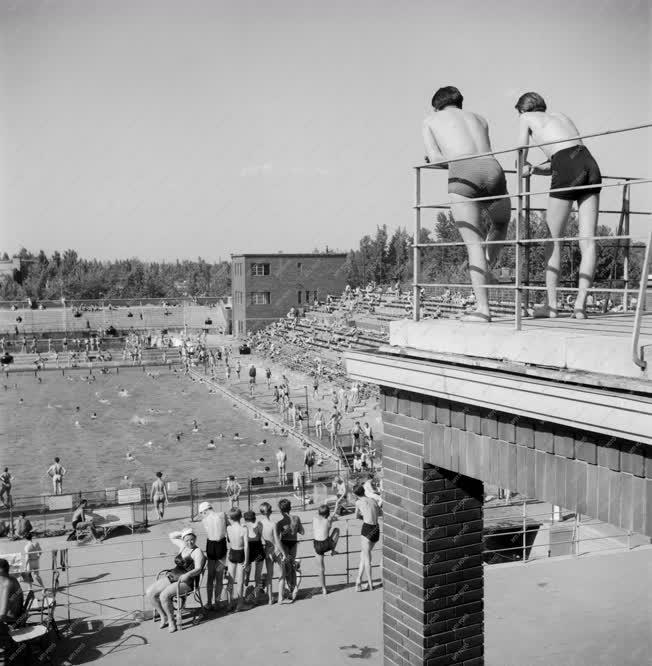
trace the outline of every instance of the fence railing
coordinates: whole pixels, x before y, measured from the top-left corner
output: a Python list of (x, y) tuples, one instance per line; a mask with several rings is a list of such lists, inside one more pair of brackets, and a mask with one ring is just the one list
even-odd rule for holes
[[(636, 236), (630, 234), (630, 219), (632, 215), (652, 215), (650, 211), (631, 210), (630, 202), (632, 186), (652, 183), (652, 178), (641, 178), (604, 176), (604, 180), (616, 180), (617, 182), (602, 183), (601, 188), (623, 188), (621, 210), (603, 209), (600, 214), (619, 214), (617, 233), (613, 236), (584, 236), (578, 237), (528, 238), (525, 232), (529, 229), (530, 215), (534, 210), (544, 210), (530, 206), (530, 197), (545, 194), (595, 189), (594, 185), (568, 187), (533, 191), (531, 187), (531, 175), (524, 175), (525, 155), (529, 149), (561, 143), (567, 140), (558, 140), (439, 161), (415, 166), (415, 220), (413, 250), (413, 319), (418, 322), (420, 315), (420, 289), (427, 287), (469, 288), (470, 283), (427, 283), (421, 280), (421, 249), (429, 247), (449, 247), (473, 245), (514, 247), (514, 283), (474, 285), (476, 288), (514, 290), (514, 321), (516, 330), (522, 329), (523, 304), (527, 304), (529, 292), (542, 291), (547, 287), (529, 284), (529, 247), (539, 244), (588, 240), (598, 242), (617, 242), (614, 265), (622, 247), (624, 252), (623, 267), (624, 288), (614, 288), (615, 269), (613, 267), (608, 287), (592, 287), (586, 290), (590, 293), (623, 294), (626, 311), (628, 303), (628, 292), (632, 290), (630, 274), (630, 256), (634, 241), (639, 241), (645, 248), (645, 259), (642, 267), (640, 283), (636, 286), (638, 294), (632, 333), (632, 359), (643, 370), (646, 366), (643, 350), (638, 347), (642, 318), (652, 312), (647, 309), (645, 294), (648, 287), (648, 276), (652, 270), (650, 247), (652, 243), (652, 233)], [(516, 199), (515, 239), (496, 241), (420, 243), (422, 211), (426, 209), (450, 209), (456, 202), (448, 201), (431, 204), (422, 202), (422, 170), (445, 169), (450, 163), (490, 156), (502, 155), (515, 152), (517, 157), (515, 174), (517, 178), (517, 193), (472, 199), (478, 203), (491, 202), (503, 199)], [(652, 128), (652, 122), (635, 126), (581, 135), (576, 139), (585, 139)], [(575, 293), (580, 290), (576, 287), (563, 287), (560, 291)]]
[[(160, 571), (173, 566), (174, 548), (167, 537), (110, 540), (85, 546), (72, 544), (68, 547), (42, 551), (40, 573), (45, 587), (52, 598), (57, 598), (57, 620), (69, 623), (85, 617), (112, 616), (138, 616), (148, 610), (145, 595), (147, 589)], [(512, 509), (522, 504), (522, 521), (491, 516), (505, 507), (484, 506), (484, 561), (489, 565), (508, 562), (522, 562), (558, 556), (580, 556), (593, 552), (617, 549), (628, 550), (644, 543), (633, 534), (624, 530), (614, 534), (591, 536), (592, 529), (601, 522), (574, 514), (563, 522), (555, 522), (550, 512), (541, 510), (543, 503), (525, 500), (511, 504)], [(326, 577), (329, 584), (350, 585), (355, 578), (359, 552), (360, 524), (358, 520), (341, 520), (333, 525), (341, 530), (337, 556), (328, 559)], [(303, 590), (317, 586), (311, 584), (319, 575), (312, 546), (311, 522), (303, 516), (306, 534), (299, 542), (297, 559), (302, 562)], [(3, 554), (10, 561), (12, 575), (24, 571), (22, 546), (16, 543), (16, 552)], [(376, 557), (373, 569), (377, 573), (382, 566)], [(536, 539), (544, 528), (549, 534), (543, 538)], [(203, 534), (198, 543), (203, 547)], [(264, 499), (275, 500), (268, 494)], [(52, 590), (57, 583), (60, 589)]]

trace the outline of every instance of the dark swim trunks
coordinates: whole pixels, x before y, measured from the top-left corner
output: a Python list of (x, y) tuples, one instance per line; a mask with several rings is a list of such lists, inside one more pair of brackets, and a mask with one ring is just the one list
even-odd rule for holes
[(469, 198), (477, 198), (503, 195), (507, 194), (505, 175), (502, 167), (494, 157), (488, 156), (471, 159), (465, 159), (449, 163), (448, 184), (448, 193), (454, 193)]
[(297, 546), (298, 542), (295, 540), (281, 540), (281, 544), (286, 550), (290, 558), (296, 558), (297, 552)]
[(259, 540), (249, 540), (249, 558), (251, 562), (260, 562), (265, 559), (265, 555), (262, 542)]
[(379, 525), (374, 525), (363, 523), (361, 530), (361, 535), (367, 538), (370, 542), (374, 543), (378, 542), (380, 536), (380, 532)]
[(207, 559), (212, 560), (218, 560), (223, 559), (226, 555), (227, 551), (227, 547), (226, 538), (223, 538), (218, 541), (207, 540), (206, 545), (206, 555)]
[(313, 540), (313, 544), (315, 552), (319, 555), (323, 555), (332, 550), (333, 546), (331, 538), (330, 537), (325, 540)]
[(551, 189), (564, 188), (577, 186), (598, 185), (598, 187), (581, 190), (555, 193), (550, 193), (550, 197), (573, 201), (584, 195), (600, 193), (602, 178), (599, 166), (586, 146), (579, 145), (558, 151), (551, 158), (551, 170), (552, 174)]
[(244, 550), (239, 550), (231, 549), (229, 552), (228, 558), (231, 563), (239, 564), (244, 563), (245, 557)]

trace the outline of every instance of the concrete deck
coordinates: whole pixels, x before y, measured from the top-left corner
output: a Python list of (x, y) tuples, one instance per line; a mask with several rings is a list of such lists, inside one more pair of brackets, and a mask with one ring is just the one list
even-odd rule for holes
[[(513, 318), (498, 317), (491, 323), (463, 322), (459, 320), (428, 320), (417, 322), (408, 319), (390, 322), (390, 345), (410, 350), (474, 358), (480, 364), (488, 360), (555, 368), (560, 370), (613, 376), (613, 382), (617, 377), (638, 380), (652, 392), (652, 364), (643, 372), (632, 360), (632, 335), (634, 320), (633, 313), (621, 314), (616, 313), (593, 316), (583, 322), (563, 315), (555, 319), (543, 319), (523, 318), (521, 331), (515, 331)], [(647, 355), (652, 357), (652, 317), (643, 317), (639, 346), (649, 346)]]
[[(638, 666), (647, 662), (652, 649), (652, 635), (649, 630), (652, 619), (652, 547), (631, 552), (542, 561), (528, 565), (496, 565), (485, 569), (486, 666), (548, 666), (554, 663), (573, 665)], [(82, 664), (98, 660), (105, 666), (141, 666), (145, 664), (213, 663), (216, 659), (245, 664), (330, 666), (363, 662), (375, 666), (382, 665), (382, 590), (358, 594), (348, 587), (324, 597), (302, 598), (293, 605), (257, 607), (245, 613), (216, 616), (173, 635), (159, 630), (154, 622), (128, 619), (80, 622), (74, 626), (74, 634), (57, 645), (57, 656), (67, 664)]]

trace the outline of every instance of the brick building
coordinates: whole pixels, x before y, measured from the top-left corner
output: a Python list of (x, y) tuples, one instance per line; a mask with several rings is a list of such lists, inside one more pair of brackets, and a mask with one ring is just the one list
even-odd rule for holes
[(291, 307), (300, 308), (313, 304), (315, 298), (323, 301), (328, 294), (339, 295), (344, 289), (346, 282), (344, 267), (347, 254), (280, 254), (246, 254), (232, 255), (232, 310), (233, 334), (238, 336), (247, 334), (265, 326), (286, 315)]

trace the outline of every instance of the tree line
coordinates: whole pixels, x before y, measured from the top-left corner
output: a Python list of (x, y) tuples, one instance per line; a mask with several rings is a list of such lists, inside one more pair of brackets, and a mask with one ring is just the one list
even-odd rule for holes
[[(413, 235), (404, 228), (397, 228), (389, 238), (386, 225), (376, 227), (376, 234), (363, 236), (357, 249), (349, 250), (346, 263), (347, 280), (352, 287), (363, 286), (372, 281), (378, 284), (392, 284), (398, 281), (404, 284), (412, 281), (413, 269)], [(466, 248), (462, 245), (457, 246), (420, 248), (421, 262), (421, 281), (433, 283), (470, 283)], [(598, 241), (598, 257), (595, 277), (596, 285), (623, 279), (623, 245), (618, 249), (618, 262), (614, 263), (618, 240)], [(432, 228), (422, 227), (419, 243), (445, 242), (450, 243), (463, 243), (450, 212), (438, 212)], [(524, 247), (523, 277), (533, 284), (544, 284), (546, 261), (544, 243)], [(579, 242), (563, 242), (560, 286), (577, 286), (581, 257)], [(542, 239), (550, 238), (544, 212), (531, 212), (528, 228), (521, 231), (522, 238)], [(513, 277), (515, 270), (515, 247), (510, 245), (504, 248), (492, 268), (495, 273), (503, 273)], [(630, 254), (630, 281), (637, 283), (640, 277), (644, 246), (633, 242)], [(577, 237), (579, 232), (577, 218), (573, 213), (565, 230), (565, 237)], [(600, 224), (595, 235), (607, 238), (613, 235), (612, 229)], [(511, 220), (508, 228), (507, 240), (515, 240), (515, 221)]]
[[(69, 249), (62, 253), (55, 251), (49, 258), (42, 250), (35, 254), (23, 248), (16, 256), (20, 259), (20, 271), (13, 275), (4, 276), (0, 284), (0, 300), (60, 300), (63, 296), (66, 300), (93, 299), (173, 298), (210, 296), (219, 297), (230, 294), (230, 263), (225, 261), (209, 263), (202, 259), (170, 262), (147, 262), (135, 258), (109, 261), (92, 260), (80, 258), (75, 250)], [(10, 259), (5, 251), (2, 260)]]
[[(55, 251), (49, 258), (42, 250), (35, 254), (23, 248), (16, 256), (22, 261), (18, 275), (6, 276), (0, 282), (0, 300), (59, 300), (62, 296), (69, 300), (85, 299), (219, 297), (231, 294), (231, 262), (223, 261), (209, 263), (202, 259), (170, 262), (147, 262), (136, 258), (108, 261), (80, 258), (75, 250)], [(359, 240), (358, 248), (348, 251), (345, 267), (348, 282), (353, 288), (373, 282), (383, 285), (400, 281), (404, 286), (411, 281), (413, 272), (413, 236), (403, 227), (397, 228), (390, 237), (386, 225), (377, 226), (374, 235), (366, 234)], [(434, 283), (470, 283), (466, 248), (461, 245), (450, 247), (429, 247), (421, 249), (422, 281)], [(614, 267), (617, 240), (598, 242), (598, 259), (596, 273), (596, 286), (623, 278), (623, 248), (619, 249), (619, 259)], [(445, 242), (454, 243), (463, 242), (450, 213), (438, 212), (431, 229), (425, 224), (421, 230), (420, 243)], [(532, 284), (543, 284), (545, 277), (545, 246), (537, 243), (524, 250), (526, 268), (523, 276)], [(576, 286), (581, 257), (578, 242), (570, 242), (563, 245), (561, 286)], [(544, 213), (534, 212), (530, 214), (529, 228), (522, 231), (522, 237), (539, 239), (550, 238)], [(492, 269), (513, 277), (515, 265), (515, 246), (505, 246)], [(644, 247), (634, 243), (630, 258), (630, 278), (634, 284), (639, 281)], [(572, 214), (565, 233), (567, 237), (578, 237), (577, 217)], [(607, 238), (613, 235), (610, 228), (600, 224), (596, 235)], [(515, 239), (515, 225), (512, 219), (508, 229), (507, 240)], [(5, 252), (2, 259), (10, 259)]]

